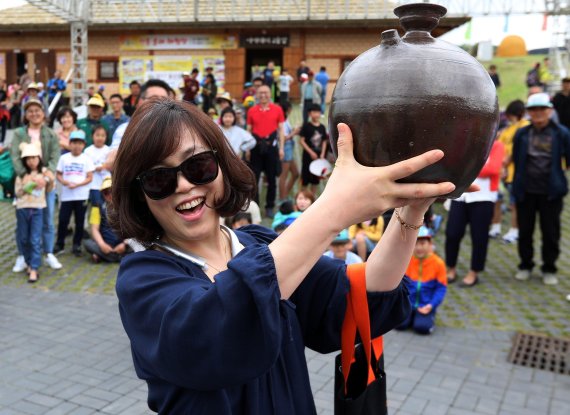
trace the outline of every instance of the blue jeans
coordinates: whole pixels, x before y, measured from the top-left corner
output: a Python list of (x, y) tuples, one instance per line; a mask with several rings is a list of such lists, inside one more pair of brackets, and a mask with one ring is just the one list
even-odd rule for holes
[(321, 94), (321, 111), (323, 115), (325, 114), (326, 106), (325, 102), (326, 96), (326, 92), (327, 94), (326, 88), (323, 88)]
[(16, 209), (17, 223), (17, 233), (18, 247), (21, 247), (26, 262), (32, 270), (37, 270), (41, 264), (41, 241), (42, 235), (43, 213), (45, 209), (29, 208)]
[(295, 143), (293, 139), (291, 139), (284, 142), (284, 157), (283, 162), (289, 162), (293, 160), (294, 156), (294, 145)]
[(46, 194), (46, 199), (47, 207), (43, 211), (43, 227), (42, 232), (43, 250), (45, 254), (53, 253), (53, 249), (55, 237), (55, 232), (54, 217), (56, 201), (56, 191), (55, 189), (50, 192)]
[(430, 334), (433, 330), (435, 323), (436, 310), (432, 309), (430, 313), (424, 315), (420, 313), (416, 310), (412, 310), (412, 311), (408, 316), (405, 321), (396, 328), (398, 330), (405, 330), (412, 327), (415, 332), (419, 334)]

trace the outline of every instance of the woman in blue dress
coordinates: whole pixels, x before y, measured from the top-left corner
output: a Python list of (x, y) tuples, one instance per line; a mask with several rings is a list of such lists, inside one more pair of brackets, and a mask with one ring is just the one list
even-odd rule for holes
[(217, 125), (194, 106), (178, 101), (156, 99), (146, 102), (134, 113), (117, 154), (110, 218), (122, 238), (136, 238), (148, 248), (123, 258), (116, 285), (122, 323), (131, 342), (132, 355), (137, 375), (148, 383), (148, 407), (159, 414), (288, 414), (316, 414), (303, 347), (326, 353), (338, 350), (349, 285), (345, 263), (321, 256), (340, 230), (382, 214), (394, 207), (400, 216), (393, 219), (366, 263), (366, 282), (374, 336), (381, 335), (403, 322), (410, 310), (407, 292), (401, 281), (413, 249), (419, 225), (433, 198), (453, 191), (453, 184), (403, 184), (395, 182), (443, 158), (442, 151), (433, 151), (389, 167), (372, 168), (359, 165), (353, 157), (352, 134), (347, 126), (339, 123), (338, 162), (322, 196), (278, 238), (272, 231), (253, 225), (234, 231), (220, 226), (220, 217), (235, 215), (255, 195), (255, 176), (234, 153)]

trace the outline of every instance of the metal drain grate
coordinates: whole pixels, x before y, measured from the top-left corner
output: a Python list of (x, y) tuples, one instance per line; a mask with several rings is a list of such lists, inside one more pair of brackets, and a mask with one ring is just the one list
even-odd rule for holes
[(570, 340), (551, 337), (540, 335), (517, 333), (515, 340), (508, 359), (510, 363), (533, 368), (545, 370), (560, 374), (566, 374), (570, 375)]

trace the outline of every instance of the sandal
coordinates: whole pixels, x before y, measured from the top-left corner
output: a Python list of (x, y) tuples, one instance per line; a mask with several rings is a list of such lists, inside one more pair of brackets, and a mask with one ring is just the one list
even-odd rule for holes
[(451, 271), (452, 270), (448, 270), (447, 275), (447, 281), (449, 284), (453, 283), (457, 281), (457, 274), (455, 270)]
[[(479, 281), (478, 276), (476, 273), (470, 273), (472, 272), (468, 273), (462, 281), (461, 286), (467, 288), (469, 288), (475, 286)], [(475, 274), (475, 277), (472, 282), (469, 283), (465, 282), (466, 278), (467, 278), (471, 275)]]
[(27, 282), (31, 284), (35, 283), (39, 280), (40, 276), (39, 273), (36, 272), (36, 278), (34, 279), (30, 277), (32, 276), (29, 276)]

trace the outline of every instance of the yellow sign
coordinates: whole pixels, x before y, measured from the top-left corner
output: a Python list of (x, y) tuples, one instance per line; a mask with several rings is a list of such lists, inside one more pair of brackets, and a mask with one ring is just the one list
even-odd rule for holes
[(130, 93), (129, 84), (133, 81), (143, 82), (146, 72), (153, 70), (153, 61), (151, 56), (127, 56), (119, 58), (119, 74), (120, 94), (126, 94)]
[(120, 40), (120, 50), (178, 50), (182, 49), (186, 50), (191, 49), (234, 49), (238, 47), (238, 41), (235, 36), (221, 35), (181, 35), (143, 35), (123, 36)]
[(222, 91), (225, 83), (225, 60), (223, 55), (217, 56), (168, 56), (158, 55), (156, 56), (123, 56), (119, 58), (119, 70), (120, 94), (129, 94), (129, 83), (134, 80), (142, 84), (149, 79), (160, 79), (166, 82), (177, 92), (182, 81), (182, 72), (190, 72), (194, 67), (200, 71), (198, 79), (201, 81), (206, 67), (212, 67), (219, 91)]

